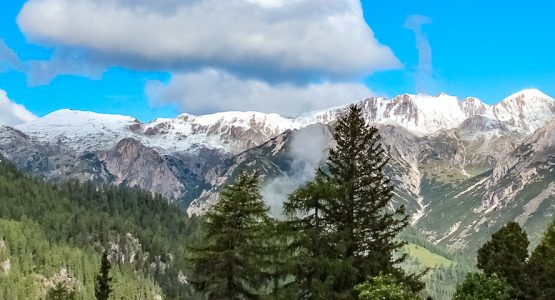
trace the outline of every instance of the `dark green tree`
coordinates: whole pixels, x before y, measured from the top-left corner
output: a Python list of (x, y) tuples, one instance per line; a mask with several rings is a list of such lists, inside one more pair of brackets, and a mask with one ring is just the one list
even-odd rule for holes
[(506, 279), (506, 280), (514, 289), (517, 298), (522, 298), (525, 290), (528, 284), (525, 274), (526, 261), (528, 257), (528, 250), (529, 242), (526, 234), (517, 222), (509, 222), (504, 226), (492, 235), (491, 239), (478, 250), (477, 261), (477, 267), (482, 270), (488, 275), (495, 274)]
[(193, 263), (194, 275), (192, 282), (199, 291), (204, 292), (209, 299), (258, 299), (261, 289), (267, 285), (270, 275), (267, 257), (273, 253), (269, 253), (268, 230), (272, 223), (268, 216), (268, 208), (264, 203), (259, 191), (259, 176), (255, 174), (242, 173), (234, 184), (226, 186), (220, 194), (220, 199), (205, 216), (206, 221), (204, 227), (206, 235), (199, 246), (190, 249), (191, 253), (190, 261)]
[(527, 289), (528, 299), (555, 299), (555, 220), (549, 226), (542, 239), (531, 255), (527, 265), (527, 273), (529, 277), (529, 288)]
[(336, 288), (343, 289), (352, 289), (354, 285), (363, 282), (369, 276), (376, 276), (380, 274), (394, 274), (401, 278), (404, 273), (397, 265), (404, 260), (405, 256), (394, 257), (394, 252), (400, 249), (404, 243), (394, 238), (408, 225), (409, 217), (406, 213), (403, 205), (390, 212), (387, 207), (393, 196), (393, 188), (384, 174), (384, 169), (389, 159), (382, 146), (380, 137), (377, 128), (368, 126), (363, 117), (361, 107), (352, 105), (345, 116), (339, 118), (335, 129), (334, 138), (337, 144), (335, 149), (330, 150), (329, 160), (327, 164), (332, 182), (337, 189), (332, 197), (328, 198), (328, 220), (334, 231), (333, 243), (337, 245), (345, 265), (343, 279)]
[[(393, 188), (384, 174), (384, 169), (388, 161), (388, 157), (380, 141), (380, 136), (377, 129), (366, 124), (360, 107), (352, 105), (344, 116), (340, 117), (335, 128), (334, 138), (337, 144), (330, 152), (325, 172), (321, 171), (311, 187), (310, 185), (291, 197), (285, 207), (291, 221), (300, 225), (302, 235), (310, 232), (312, 240), (324, 234), (320, 247), (324, 253), (313, 253), (313, 255), (323, 255), (328, 258), (320, 265), (312, 267), (327, 270), (319, 275), (318, 281), (331, 284), (331, 289), (340, 297), (350, 299), (357, 294), (352, 292), (355, 285), (364, 282), (367, 278), (384, 274), (392, 274), (400, 281), (406, 283), (414, 292), (424, 288), (418, 276), (406, 275), (399, 265), (407, 256), (394, 254), (405, 244), (395, 238), (408, 225), (409, 219), (403, 206), (390, 210), (388, 207), (393, 196)], [(297, 249), (298, 253), (313, 252), (309, 245), (298, 245)], [(304, 275), (305, 278), (296, 278), (301, 281), (309, 282), (315, 278)], [(319, 221), (318, 226), (313, 220)]]
[(325, 199), (334, 192), (328, 181), (328, 177), (318, 170), (314, 181), (308, 183), (291, 194), (284, 204), (284, 214), (289, 218), (282, 225), (291, 233), (289, 243), (286, 250), (289, 254), (289, 259), (284, 265), (296, 279), (286, 284), (284, 288), (291, 293), (295, 299), (323, 299), (330, 298), (336, 293), (333, 289), (333, 267), (340, 261), (331, 244), (325, 221), (327, 211)]
[(65, 286), (63, 282), (58, 282), (54, 287), (49, 290), (48, 291), (46, 295), (46, 300), (71, 300), (75, 299), (76, 295), (74, 290), (72, 290)]
[(100, 269), (99, 274), (96, 275), (95, 280), (95, 296), (97, 300), (105, 300), (109, 299), (110, 294), (112, 291), (111, 285), (112, 279), (109, 274), (111, 268), (111, 264), (108, 258), (108, 254), (105, 250), (102, 255)]
[[(22, 268), (16, 280), (22, 283), (33, 274), (50, 275), (64, 267), (70, 269), (80, 283), (77, 298), (88, 295), (94, 298), (94, 280), (100, 261), (100, 255), (93, 250), (101, 244), (119, 241), (122, 250), (132, 241), (124, 237), (129, 233), (140, 241), (141, 247), (137, 249), (137, 257), (132, 264), (126, 264), (120, 268), (111, 270), (112, 277), (118, 277), (117, 290), (113, 281), (114, 292), (110, 294), (111, 299), (123, 295), (132, 299), (140, 292), (132, 286), (139, 283), (146, 289), (151, 289), (150, 285), (159, 285), (166, 299), (194, 298), (189, 296), (192, 289), (190, 285), (180, 284), (178, 280), (180, 269), (188, 275), (184, 249), (196, 240), (200, 233), (200, 218), (189, 218), (183, 209), (158, 195), (154, 195), (150, 192), (123, 186), (101, 186), (73, 181), (55, 183), (25, 175), (19, 171), (8, 161), (0, 157), (0, 224), (4, 220), (22, 221), (26, 228), (29, 223), (37, 226), (49, 244), (48, 248), (57, 253), (52, 260), (38, 257), (51, 257), (50, 253), (42, 248), (36, 248), (35, 239), (31, 239), (33, 250), (22, 251), (17, 265)], [(0, 299), (38, 299), (32, 292), (41, 292), (43, 299), (45, 294), (39, 286), (25, 289), (25, 294), (14, 294), (14, 290), (20, 290), (17, 284), (10, 280), (0, 280)], [(74, 262), (75, 254), (70, 254), (66, 251), (60, 251), (58, 246), (67, 246), (86, 255)], [(158, 272), (157, 268), (150, 267), (158, 258), (167, 264), (164, 272)], [(5, 237), (4, 233), (0, 231), (0, 236)], [(169, 260), (169, 253), (174, 258)], [(4, 289), (8, 292), (4, 296)]]
[(499, 277), (495, 274), (489, 275), (482, 273), (468, 273), (463, 283), (458, 286), (453, 300), (507, 300), (512, 299), (513, 289), (506, 281), (504, 278)]

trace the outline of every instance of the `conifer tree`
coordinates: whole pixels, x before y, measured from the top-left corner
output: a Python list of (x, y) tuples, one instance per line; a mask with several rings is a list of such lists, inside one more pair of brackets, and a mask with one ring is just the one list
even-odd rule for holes
[[(292, 220), (302, 225), (303, 218), (314, 217), (317, 208), (321, 212), (319, 220), (322, 230), (315, 229), (316, 234), (311, 238), (317, 238), (320, 233), (325, 235), (320, 248), (326, 251), (322, 254), (328, 259), (318, 268), (328, 268), (319, 280), (331, 284), (331, 290), (335, 291), (339, 297), (349, 299), (355, 297), (354, 287), (368, 278), (384, 274), (391, 274), (416, 292), (424, 287), (417, 276), (407, 276), (398, 265), (405, 259), (404, 255), (393, 255), (405, 244), (395, 238), (408, 224), (409, 218), (406, 214), (403, 206), (389, 210), (394, 189), (384, 174), (384, 168), (388, 161), (387, 155), (382, 147), (377, 129), (366, 124), (360, 107), (351, 105), (346, 115), (339, 118), (335, 129), (334, 138), (337, 144), (336, 148), (331, 150), (326, 167), (327, 172), (320, 172), (310, 189), (300, 192), (309, 194), (302, 197), (292, 197), (286, 205)], [(310, 250), (306, 245), (299, 245), (299, 252)], [(314, 225), (304, 222), (304, 229), (313, 229)], [(298, 280), (314, 280), (306, 277)]]
[(355, 284), (363, 282), (369, 276), (376, 276), (382, 273), (402, 275), (402, 270), (396, 265), (404, 260), (405, 256), (394, 258), (393, 253), (405, 244), (395, 239), (398, 233), (408, 225), (409, 217), (406, 213), (403, 205), (390, 212), (387, 207), (393, 196), (393, 188), (384, 174), (384, 168), (388, 162), (388, 158), (380, 142), (381, 138), (376, 128), (366, 125), (360, 107), (352, 105), (346, 115), (338, 120), (334, 137), (338, 147), (330, 151), (328, 165), (331, 179), (335, 184), (337, 190), (334, 196), (329, 199), (329, 222), (334, 225), (335, 234), (334, 241), (339, 247), (341, 254), (347, 265), (342, 288), (352, 288)]
[(284, 205), (284, 214), (290, 218), (284, 224), (287, 231), (291, 232), (291, 239), (286, 249), (290, 256), (285, 266), (296, 279), (286, 284), (285, 289), (289, 291), (295, 299), (320, 299), (333, 298), (334, 291), (332, 285), (333, 267), (338, 261), (338, 257), (331, 246), (325, 221), (326, 215), (326, 206), (325, 199), (333, 192), (325, 174), (318, 170), (314, 181), (310, 182), (290, 195)]
[(259, 289), (267, 283), (269, 276), (265, 258), (268, 256), (267, 237), (267, 226), (271, 223), (268, 216), (268, 208), (264, 203), (259, 191), (259, 176), (255, 174), (242, 173), (234, 184), (226, 186), (220, 195), (220, 199), (205, 216), (205, 237), (199, 246), (191, 249), (192, 255), (190, 259), (194, 266), (194, 277), (192, 282), (198, 290), (205, 293), (208, 299), (259, 299)]
[(97, 300), (105, 300), (109, 299), (109, 297), (112, 291), (111, 285), (112, 279), (109, 274), (111, 268), (111, 264), (108, 258), (108, 254), (105, 250), (102, 255), (100, 269), (99, 273), (95, 278), (95, 296)]
[(477, 267), (482, 270), (488, 275), (495, 274), (506, 279), (509, 284), (513, 287), (517, 298), (521, 298), (527, 285), (526, 281), (525, 270), (526, 261), (528, 257), (528, 248), (529, 242), (526, 234), (517, 222), (509, 222), (504, 226), (492, 235), (491, 239), (478, 250), (477, 261)]
[(546, 231), (541, 241), (532, 253), (528, 262), (526, 272), (529, 277), (527, 293), (528, 299), (555, 299), (555, 221), (553, 221)]
[(52, 288), (47, 292), (46, 296), (46, 300), (71, 300), (75, 299), (75, 291), (70, 289), (65, 286), (63, 282), (59, 282)]

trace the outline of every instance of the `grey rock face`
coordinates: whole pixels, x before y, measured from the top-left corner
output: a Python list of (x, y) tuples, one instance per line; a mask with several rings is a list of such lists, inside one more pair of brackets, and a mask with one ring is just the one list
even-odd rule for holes
[(185, 187), (176, 177), (167, 163), (157, 152), (144, 146), (138, 141), (131, 138), (125, 138), (118, 142), (116, 146), (112, 149), (98, 152), (96, 158), (107, 172), (113, 176), (112, 184), (134, 187), (140, 187), (147, 190), (164, 195), (171, 199), (177, 199), (184, 193)]

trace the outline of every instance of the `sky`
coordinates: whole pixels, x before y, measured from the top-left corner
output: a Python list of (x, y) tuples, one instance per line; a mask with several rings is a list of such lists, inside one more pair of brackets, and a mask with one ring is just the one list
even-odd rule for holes
[(365, 1), (347, 0), (98, 0), (13, 0), (0, 2), (0, 123), (14, 124), (30, 120), (64, 108), (129, 115), (146, 122), (158, 117), (174, 117), (180, 113), (200, 114), (232, 110), (275, 112), (288, 116), (353, 102), (372, 96), (393, 96), (404, 93), (426, 93), (434, 95), (441, 92), (460, 97), (475, 96), (492, 105), (513, 93), (526, 88), (536, 88), (555, 97), (555, 25), (552, 21), (554, 1), (412, 0)]

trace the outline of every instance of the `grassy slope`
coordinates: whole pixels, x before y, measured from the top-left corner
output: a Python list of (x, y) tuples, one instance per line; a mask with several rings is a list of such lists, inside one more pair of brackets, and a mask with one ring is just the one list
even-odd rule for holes
[(404, 248), (410, 258), (415, 260), (421, 264), (422, 266), (427, 268), (448, 267), (456, 263), (455, 261), (446, 258), (438, 254), (432, 252), (424, 247), (415, 244), (409, 243)]

